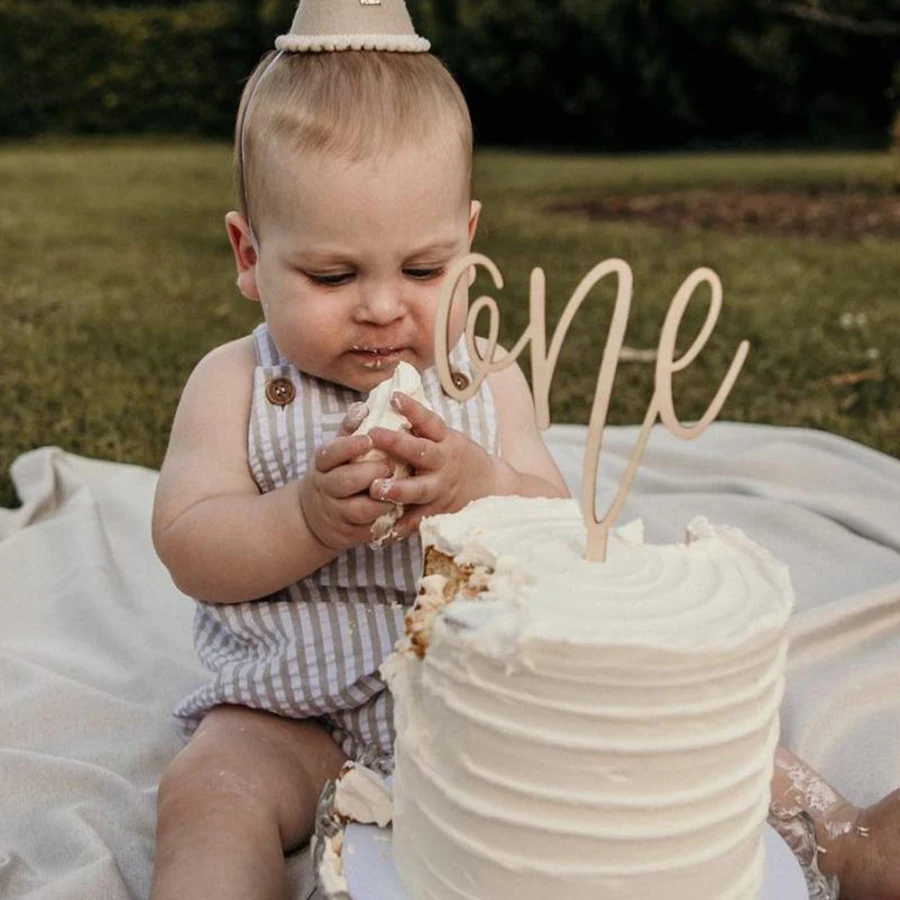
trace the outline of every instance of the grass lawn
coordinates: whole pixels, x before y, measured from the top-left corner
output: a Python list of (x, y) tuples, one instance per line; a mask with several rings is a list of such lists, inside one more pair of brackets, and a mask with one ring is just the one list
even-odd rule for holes
[[(895, 236), (866, 232), (817, 235), (771, 231), (764, 220), (740, 233), (691, 217), (661, 225), (647, 219), (598, 220), (576, 211), (552, 211), (550, 207), (645, 193), (692, 189), (806, 188), (825, 195), (854, 188), (875, 200), (886, 199), (894, 164), (885, 154), (566, 157), (486, 151), (476, 159), (476, 191), (485, 206), (475, 248), (493, 257), (505, 275), (502, 337), (511, 345), (527, 324), (527, 289), (529, 268), (540, 264), (547, 274), (550, 328), (576, 285), (596, 262), (615, 255), (627, 259), (635, 272), (635, 292), (626, 344), (639, 349), (655, 347), (665, 308), (681, 281), (695, 266), (711, 265), (725, 282), (725, 303), (716, 333), (696, 363), (676, 381), (676, 406), (683, 420), (702, 411), (742, 337), (751, 340), (751, 356), (720, 418), (825, 429), (900, 456), (900, 303), (900, 257)], [(222, 144), (167, 141), (76, 142), (0, 146), (0, 270), (4, 275), (0, 301), (0, 505), (15, 505), (8, 464), (21, 452), (50, 443), (81, 454), (158, 467), (181, 388), (194, 363), (211, 347), (252, 329), (259, 310), (236, 293), (231, 255), (221, 220), (231, 204), (230, 148)], [(604, 283), (585, 302), (564, 349), (552, 394), (554, 421), (586, 421), (611, 309), (613, 283)], [(609, 422), (639, 422), (650, 396), (653, 366), (640, 362), (621, 363)], [(706, 303), (687, 317), (685, 347), (701, 321)], [(483, 272), (476, 287), (488, 291), (490, 278)]]

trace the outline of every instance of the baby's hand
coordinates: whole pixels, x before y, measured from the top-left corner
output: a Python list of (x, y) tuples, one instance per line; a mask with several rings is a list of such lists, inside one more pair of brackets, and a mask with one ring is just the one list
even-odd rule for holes
[(366, 415), (365, 406), (353, 404), (335, 439), (317, 449), (313, 466), (300, 482), (300, 505), (307, 524), (315, 537), (323, 544), (338, 551), (364, 543), (370, 539), (372, 522), (392, 509), (391, 504), (374, 500), (369, 495), (369, 488), (375, 479), (390, 477), (395, 465), (388, 459), (361, 460), (373, 447), (373, 441), (369, 435), (358, 436), (352, 435)]
[(410, 422), (411, 432), (399, 432), (377, 427), (370, 432), (374, 447), (409, 466), (414, 475), (395, 479), (381, 476), (371, 484), (370, 495), (373, 499), (411, 506), (397, 524), (395, 534), (400, 538), (408, 536), (416, 529), (423, 518), (440, 513), (457, 511), (473, 500), (491, 493), (495, 478), (494, 463), (484, 448), (461, 433), (448, 427), (440, 417), (405, 394), (395, 393), (391, 403)]

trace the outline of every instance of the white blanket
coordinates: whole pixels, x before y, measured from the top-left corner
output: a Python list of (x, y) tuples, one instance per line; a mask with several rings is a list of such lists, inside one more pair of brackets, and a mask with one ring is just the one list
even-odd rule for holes
[[(151, 549), (149, 522), (156, 472), (82, 458), (46, 447), (18, 458), (11, 471), (24, 504), (18, 511), (0, 510), (0, 897), (36, 900), (121, 900), (147, 897), (152, 869), (156, 783), (181, 744), (169, 715), (174, 702), (205, 679), (191, 647), (192, 602), (175, 590)], [(689, 446), (656, 429), (622, 521), (642, 515), (651, 540), (678, 540), (694, 514), (738, 526), (790, 565), (798, 597), (783, 719), (783, 740), (855, 802), (869, 804), (900, 783), (900, 462), (843, 439), (813, 431), (718, 423)], [(625, 467), (636, 433), (635, 428), (608, 428), (601, 464), (601, 493), (607, 498)], [(558, 425), (548, 432), (548, 441), (577, 497), (585, 429)], [(299, 853), (290, 864), (294, 897), (307, 898), (311, 890), (307, 853)]]

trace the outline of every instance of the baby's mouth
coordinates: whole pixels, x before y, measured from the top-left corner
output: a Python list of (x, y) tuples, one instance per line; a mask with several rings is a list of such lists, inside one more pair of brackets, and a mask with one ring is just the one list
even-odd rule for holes
[(377, 347), (356, 345), (351, 348), (351, 354), (366, 368), (378, 370), (398, 363), (405, 348), (401, 347)]

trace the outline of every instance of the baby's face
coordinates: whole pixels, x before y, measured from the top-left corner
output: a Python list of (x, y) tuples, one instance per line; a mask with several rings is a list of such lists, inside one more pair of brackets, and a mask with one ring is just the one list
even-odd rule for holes
[[(282, 154), (267, 190), (280, 192), (274, 207), (266, 211), (265, 228), (255, 275), (258, 292), (274, 343), (302, 372), (366, 392), (391, 375), (401, 359), (421, 370), (433, 365), (436, 309), (447, 266), (468, 253), (477, 222), (478, 203), (469, 203), (460, 166), (432, 147), (398, 149), (387, 160), (350, 163), (320, 154)], [(462, 333), (467, 305), (467, 278), (463, 278), (455, 299), (451, 318), (450, 347)]]

